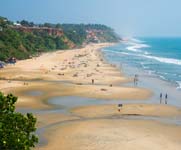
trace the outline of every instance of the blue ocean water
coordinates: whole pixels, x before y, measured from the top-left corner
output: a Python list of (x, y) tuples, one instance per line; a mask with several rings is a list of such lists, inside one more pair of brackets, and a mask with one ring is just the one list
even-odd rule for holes
[(156, 75), (162, 79), (163, 79), (176, 84), (178, 89), (180, 89), (181, 87), (181, 38), (138, 38), (134, 39), (126, 40), (115, 46), (106, 48), (104, 49), (105, 55), (107, 59), (113, 62), (125, 64), (127, 64), (133, 67), (136, 67), (146, 71), (152, 74)]

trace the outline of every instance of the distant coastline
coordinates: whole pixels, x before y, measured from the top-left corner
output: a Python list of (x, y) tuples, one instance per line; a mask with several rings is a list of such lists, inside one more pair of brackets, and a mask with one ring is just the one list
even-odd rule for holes
[(111, 28), (104, 25), (96, 24), (50, 24), (52, 23), (37, 24), (23, 20), (19, 22), (13, 22), (4, 17), (0, 17), (0, 37), (1, 35), (0, 44), (0, 50), (1, 52), (0, 61), (6, 61), (11, 58), (22, 59), (30, 58), (38, 55), (43, 52), (46, 52), (56, 50), (78, 48), (85, 46), (87, 44), (92, 43), (113, 42), (117, 42), (121, 39)]

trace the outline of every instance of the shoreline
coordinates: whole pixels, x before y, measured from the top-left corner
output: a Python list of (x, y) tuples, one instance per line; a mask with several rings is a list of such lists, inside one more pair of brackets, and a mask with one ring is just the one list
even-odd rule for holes
[[(122, 69), (125, 76), (132, 77), (136, 74), (138, 74), (140, 78), (140, 83), (139, 81), (138, 86), (143, 88), (148, 87), (154, 93), (152, 97), (149, 98), (149, 102), (146, 103), (159, 103), (159, 97), (160, 93), (165, 94), (166, 92), (169, 96), (168, 97), (168, 104), (173, 105), (179, 107), (181, 107), (181, 102), (180, 100), (181, 94), (180, 90), (176, 87), (175, 83), (163, 79), (158, 75), (150, 73), (150, 71), (140, 67), (134, 67), (131, 63), (121, 62), (122, 66), (120, 68), (119, 60), (115, 61), (114, 61), (108, 58), (110, 54), (113, 58), (116, 53), (115, 54), (111, 51), (109, 54), (109, 50), (105, 49), (103, 49), (104, 56), (106, 57), (107, 61), (111, 63), (112, 64), (117, 65), (118, 69)], [(126, 83), (123, 85), (127, 86), (131, 86), (133, 84), (129, 83)]]
[[(180, 132), (181, 128), (171, 125), (157, 123), (157, 121), (140, 119), (135, 121), (133, 115), (153, 116), (160, 112), (160, 117), (171, 117), (180, 116), (180, 109), (169, 105), (145, 104), (152, 95), (152, 92), (148, 89), (130, 86), (124, 87), (125, 83), (133, 83), (132, 78), (125, 76), (118, 68), (106, 61), (100, 49), (109, 46), (111, 46), (110, 43), (102, 44), (94, 44), (88, 45), (84, 48), (65, 51), (59, 51), (43, 54), (39, 57), (18, 62), (15, 66), (8, 66), (7, 68), (0, 70), (0, 78), (6, 77), (6, 81), (0, 79), (0, 89), (5, 88), (3, 92), (7, 93), (11, 92), (19, 97), (17, 105), (17, 109), (33, 110), (38, 119), (38, 133), (40, 137), (40, 144), (36, 149), (49, 149), (53, 147), (56, 149), (60, 148), (60, 140), (61, 138), (64, 145), (61, 150), (70, 150), (75, 147), (79, 150), (79, 146), (84, 146), (81, 148), (85, 149), (87, 144), (91, 147), (91, 143), (86, 143), (86, 141), (76, 140), (77, 132), (82, 135), (88, 141), (92, 130), (100, 131), (95, 126), (104, 126), (105, 130), (105, 136), (112, 138), (115, 136), (119, 139), (118, 135), (112, 135), (109, 131), (113, 130), (115, 126), (119, 132), (124, 131), (127, 126), (123, 126), (119, 123), (124, 122), (132, 132), (133, 131), (138, 129), (143, 136), (146, 136), (144, 132), (148, 126), (150, 127), (150, 131), (145, 133), (147, 134), (159, 127), (158, 133), (162, 134), (162, 140), (164, 139), (164, 135), (168, 137), (173, 135), (171, 132), (165, 133), (161, 130), (162, 127), (169, 126), (167, 130), (174, 131), (175, 136), (179, 137), (176, 133)], [(71, 106), (72, 102), (77, 100), (73, 97), (82, 97), (80, 98), (86, 102), (82, 106), (78, 107), (74, 106), (72, 108), (64, 107), (68, 114), (64, 114), (62, 110), (62, 106)], [(122, 113), (118, 113), (117, 106), (118, 103), (122, 103), (124, 101)], [(141, 123), (144, 129), (137, 127), (133, 128), (131, 123)], [(139, 133), (130, 133), (129, 134), (125, 133), (128, 139), (132, 136), (139, 136)], [(91, 136), (99, 138), (100, 142), (105, 137), (99, 137), (99, 132), (96, 133)], [(120, 119), (124, 115), (133, 116), (128, 120)], [(57, 98), (58, 103), (54, 104), (50, 102), (51, 98)], [(102, 144), (92, 145), (96, 149), (101, 149)], [(88, 128), (82, 130), (78, 127), (85, 127), (82, 123), (88, 124)], [(120, 118), (114, 119), (109, 117), (115, 115), (120, 117)], [(173, 137), (169, 145), (174, 146), (173, 140), (176, 137)], [(64, 102), (58, 97), (67, 97)], [(152, 133), (150, 139), (154, 141), (155, 137)], [(158, 147), (163, 148), (159, 140), (158, 139)], [(47, 144), (42, 141), (45, 137), (48, 141)], [(141, 104), (135, 104), (137, 100), (141, 100)], [(76, 132), (73, 136), (69, 131)], [(93, 138), (89, 141), (96, 143)], [(113, 120), (116, 124), (110, 124)], [(136, 140), (139, 149), (139, 141)], [(176, 148), (181, 145), (175, 144)], [(71, 143), (73, 139), (77, 141), (72, 143)], [(111, 150), (109, 143), (106, 143)], [(87, 105), (92, 101), (92, 105)], [(127, 104), (130, 100), (132, 104)], [(106, 118), (101, 119), (102, 115)], [(90, 119), (93, 112), (93, 118)], [(73, 128), (76, 124), (77, 128)], [(120, 127), (115, 125), (120, 124)], [(17, 81), (18, 79), (22, 81)], [(109, 103), (109, 105), (104, 104)]]
[[(39, 57), (35, 59), (31, 59), (19, 61), (13, 66), (8, 66), (4, 69), (0, 70), (1, 78), (6, 78), (6, 81), (0, 80), (1, 84), (0, 89), (7, 88), (1, 91), (6, 93), (11, 92), (15, 93), (15, 95), (19, 96), (19, 101), (17, 106), (21, 106), (26, 107), (26, 101), (31, 103), (27, 103), (27, 107), (43, 108), (45, 104), (41, 104), (41, 100), (35, 103), (34, 103), (36, 98), (45, 99), (52, 97), (71, 95), (77, 96), (97, 98), (104, 99), (146, 99), (152, 94), (147, 90), (142, 88), (130, 87), (130, 88), (118, 86), (121, 83), (130, 82), (130, 80), (125, 77), (113, 66), (104, 61), (101, 61), (102, 59), (100, 55), (101, 53), (100, 49), (104, 47), (110, 46), (113, 44), (107, 43), (103, 44), (93, 44), (89, 45), (84, 48), (66, 51), (59, 51), (48, 53), (43, 54)], [(40, 96), (30, 96), (23, 94), (31, 90), (37, 91), (41, 91), (47, 94)], [(62, 81), (67, 81), (73, 84), (68, 85), (59, 82)], [(92, 86), (91, 81), (94, 77), (95, 82)], [(59, 90), (63, 90), (65, 92), (60, 94)], [(72, 67), (72, 62), (74, 62), (75, 68)], [(76, 65), (80, 67), (78, 70), (75, 66)], [(36, 81), (37, 78), (41, 79), (40, 81)], [(45, 81), (50, 81), (50, 83), (46, 83)], [(33, 66), (30, 64), (34, 64), (38, 64)], [(46, 88), (45, 89), (44, 85), (49, 87)], [(97, 67), (98, 63), (101, 66)], [(64, 69), (65, 66), (69, 68)], [(127, 93), (134, 93), (131, 95)], [(65, 55), (67, 59), (64, 59)], [(51, 81), (55, 81), (52, 84)], [(78, 74), (81, 75), (74, 76)], [(12, 75), (12, 71), (14, 72)], [(33, 82), (30, 80), (34, 80)]]

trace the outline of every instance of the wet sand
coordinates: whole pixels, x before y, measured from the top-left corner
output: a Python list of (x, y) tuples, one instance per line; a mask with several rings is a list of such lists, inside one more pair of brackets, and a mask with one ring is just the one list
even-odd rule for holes
[(47, 113), (43, 114), (36, 114), (35, 116), (37, 119), (37, 128), (42, 128), (52, 124), (57, 124), (55, 123), (71, 120), (75, 120), (79, 119), (78, 117), (74, 116), (61, 114), (59, 113)]
[(90, 118), (96, 117), (113, 116), (129, 115), (136, 116), (147, 116), (166, 117), (172, 117), (181, 116), (181, 109), (176, 107), (167, 105), (151, 104), (123, 104), (122, 108), (117, 105), (103, 105), (97, 106), (99, 105), (91, 106), (85, 106), (81, 107), (73, 108), (71, 112), (72, 112), (78, 115), (78, 116)]
[(181, 138), (181, 126), (168, 125), (160, 123), (153, 121), (128, 120), (120, 119), (122, 120), (116, 119), (107, 120), (105, 119), (98, 120), (92, 120), (70, 123), (64, 125), (58, 126), (46, 134), (46, 136), (49, 140), (49, 144), (39, 149), (46, 150), (52, 149), (57, 150), (97, 150), (101, 149), (108, 150), (122, 150), (120, 149), (129, 150), (171, 150), (180, 150), (181, 144), (180, 140)]
[[(128, 82), (132, 81), (132, 79), (124, 77), (119, 70), (116, 69), (116, 67), (109, 64), (104, 61), (101, 54), (98, 50), (104, 47), (112, 44), (104, 43), (106, 44), (99, 44), (89, 45), (85, 48), (72, 50), (63, 51), (59, 51), (48, 53), (43, 54), (39, 57), (31, 59), (19, 61), (14, 65), (10, 65), (5, 68), (0, 70), (0, 78), (5, 80), (1, 80), (0, 88), (3, 92), (7, 93), (11, 92), (18, 96), (19, 100), (17, 104), (18, 107), (39, 108), (37, 109), (48, 108), (43, 101), (56, 96), (61, 96), (70, 95), (88, 97), (106, 99), (145, 99), (152, 95), (150, 91), (142, 88), (130, 87), (124, 87), (118, 86), (122, 83)], [(41, 91), (46, 94), (39, 96), (31, 96), (24, 94), (28, 91), (32, 91), (33, 90)]]
[[(26, 60), (19, 61), (14, 65), (9, 65), (5, 68), (0, 70), (0, 90), (6, 93), (12, 93), (19, 97), (17, 105), (18, 108), (29, 109), (34, 109), (38, 120), (37, 126), (39, 131), (40, 138), (45, 137), (48, 141), (42, 145), (40, 144), (37, 149), (77, 150), (110, 149), (108, 150), (123, 149), (128, 150), (133, 149), (137, 150), (154, 149), (162, 150), (166, 147), (171, 150), (171, 148), (177, 150), (180, 146), (180, 126), (149, 121), (143, 119), (135, 120), (131, 117), (129, 121), (118, 117), (117, 119), (111, 116), (120, 116), (129, 115), (133, 117), (136, 115), (146, 116), (167, 117), (171, 117), (169, 118), (180, 116), (180, 109), (172, 106), (160, 105), (154, 104), (124, 104), (122, 109), (118, 112), (117, 105), (103, 105), (85, 106), (67, 109), (68, 114), (65, 114), (56, 112), (57, 107), (50, 102), (46, 102), (54, 97), (69, 96), (76, 96), (100, 99), (101, 100), (130, 100), (134, 103), (134, 100), (142, 100), (142, 103), (152, 95), (151, 91), (147, 89), (130, 86), (122, 86), (123, 83), (133, 82), (132, 78), (125, 77), (115, 66), (105, 62), (99, 50), (104, 47), (112, 45), (108, 43), (102, 44), (93, 44), (89, 45), (84, 48), (64, 51), (59, 51), (43, 54), (39, 57)], [(41, 109), (41, 113), (37, 112)], [(51, 112), (51, 110), (55, 110), (55, 112)]]

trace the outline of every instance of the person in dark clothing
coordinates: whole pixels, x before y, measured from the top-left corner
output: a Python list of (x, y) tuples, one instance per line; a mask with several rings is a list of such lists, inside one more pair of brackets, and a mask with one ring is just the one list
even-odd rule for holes
[(94, 84), (94, 79), (92, 79), (92, 84)]
[(160, 105), (162, 102), (162, 93), (160, 93)]
[(120, 112), (121, 108), (122, 106), (123, 108), (123, 104), (118, 104), (118, 112)]
[(165, 104), (167, 104), (168, 94), (166, 92), (165, 99)]

